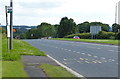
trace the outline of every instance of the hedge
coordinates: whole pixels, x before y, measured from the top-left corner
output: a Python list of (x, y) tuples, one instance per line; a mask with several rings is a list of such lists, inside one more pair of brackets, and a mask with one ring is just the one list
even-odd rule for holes
[(82, 39), (90, 39), (91, 38), (91, 34), (89, 33), (80, 33), (76, 34), (73, 34), (65, 36), (65, 38), (73, 38), (74, 36), (78, 36)]
[(100, 31), (99, 34), (96, 34), (96, 38), (99, 39), (115, 39), (115, 33), (114, 32), (110, 32)]

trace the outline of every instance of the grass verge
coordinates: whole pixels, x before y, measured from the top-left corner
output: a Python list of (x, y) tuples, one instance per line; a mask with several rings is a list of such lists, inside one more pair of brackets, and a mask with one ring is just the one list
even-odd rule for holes
[(27, 77), (29, 76), (25, 73), (24, 68), (21, 62), (19, 61), (2, 61), (2, 69), (3, 67), (2, 72), (2, 77), (17, 77), (17, 79), (19, 79), (19, 77)]
[(59, 66), (55, 66), (47, 64), (43, 64), (39, 67), (43, 69), (43, 72), (44, 70), (46, 74), (50, 77), (75, 77), (75, 76), (63, 68)]
[(2, 78), (2, 35), (0, 30), (0, 79)]
[(36, 48), (21, 40), (17, 40), (13, 39), (13, 49), (8, 53), (7, 43), (7, 39), (5, 38), (3, 38), (2, 41), (2, 61), (0, 61), (1, 64), (2, 62), (2, 77), (14, 77), (16, 78), (17, 76), (17, 79), (21, 79), (21, 77), (26, 77), (24, 78), (26, 79), (27, 76), (28, 78), (28, 76), (24, 70), (23, 63), (22, 65), (21, 59), (21, 55), (29, 55), (42, 56), (46, 56), (43, 52)]
[(120, 45), (119, 41), (120, 41), (120, 40), (116, 40), (103, 39), (78, 39), (66, 38), (51, 38), (51, 40), (60, 40), (73, 41), (84, 42), (95, 43), (108, 44), (116, 45)]
[(15, 40), (14, 38), (13, 43), (13, 49), (9, 51), (11, 52), (9, 54), (8, 52), (7, 43), (7, 39), (3, 39), (2, 42), (2, 49), (3, 47), (2, 52), (3, 52), (2, 55), (2, 60), (10, 60), (11, 61), (20, 60), (21, 56), (20, 58), (20, 55), (28, 55), (41, 56), (47, 56), (44, 54), (45, 53), (36, 48), (25, 42), (21, 40)]

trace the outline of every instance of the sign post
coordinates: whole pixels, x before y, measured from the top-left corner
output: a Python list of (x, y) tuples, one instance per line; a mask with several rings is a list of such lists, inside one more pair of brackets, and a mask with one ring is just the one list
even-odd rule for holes
[(10, 14), (10, 49), (14, 48), (13, 47), (12, 38), (13, 40), (13, 30), (12, 32), (13, 26), (13, 10), (12, 6), (13, 8), (13, 4), (12, 0), (10, 2), (10, 6), (8, 10), (10, 11), (8, 11)]
[[(12, 29), (13, 27), (13, 7), (12, 0), (10, 2), (10, 6), (5, 6), (6, 16), (6, 24), (7, 36), (7, 41), (8, 39), (7, 43), (8, 47), (8, 52), (12, 49), (12, 45), (13, 33)], [(10, 27), (8, 24), (8, 13), (10, 13)]]
[(6, 24), (7, 36), (7, 44), (8, 52), (10, 52), (9, 42), (10, 36), (10, 26), (8, 26), (8, 13), (7, 15), (8, 11), (8, 6), (5, 6), (6, 16)]

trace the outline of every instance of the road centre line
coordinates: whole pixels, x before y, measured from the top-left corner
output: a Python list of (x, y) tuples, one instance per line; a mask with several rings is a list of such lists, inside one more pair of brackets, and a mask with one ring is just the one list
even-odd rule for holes
[(75, 53), (79, 53), (81, 52), (77, 52)]
[(84, 53), (80, 53), (84, 55), (86, 54)]

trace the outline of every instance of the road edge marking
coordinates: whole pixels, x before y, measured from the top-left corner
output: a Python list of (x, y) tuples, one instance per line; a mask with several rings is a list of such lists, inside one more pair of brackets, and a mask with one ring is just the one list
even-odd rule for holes
[(84, 76), (78, 73), (66, 66), (61, 63), (49, 55), (46, 56), (53, 60), (59, 65), (64, 68), (71, 73), (77, 77), (84, 77), (84, 79), (86, 79)]

